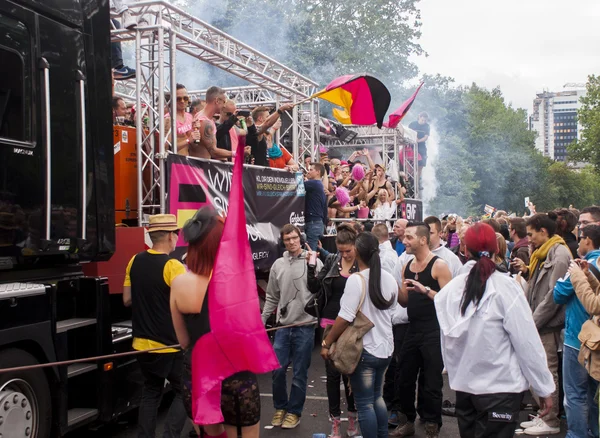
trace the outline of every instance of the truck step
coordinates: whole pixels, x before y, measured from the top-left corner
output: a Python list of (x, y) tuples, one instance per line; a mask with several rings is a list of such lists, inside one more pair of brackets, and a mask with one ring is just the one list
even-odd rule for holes
[(99, 411), (97, 409), (81, 408), (75, 408), (69, 410), (67, 416), (68, 414), (68, 427), (71, 427), (86, 421), (90, 421), (98, 416)]
[(70, 378), (86, 373), (97, 370), (97, 364), (93, 363), (77, 363), (68, 366), (67, 374), (69, 379)]
[(6, 283), (4, 284), (0, 284), (0, 300), (11, 298), (18, 298), (39, 295), (46, 294), (46, 286), (42, 284), (28, 283)]
[(75, 318), (71, 319), (58, 321), (56, 327), (56, 333), (62, 333), (71, 330), (91, 325), (96, 324), (96, 319), (90, 318)]

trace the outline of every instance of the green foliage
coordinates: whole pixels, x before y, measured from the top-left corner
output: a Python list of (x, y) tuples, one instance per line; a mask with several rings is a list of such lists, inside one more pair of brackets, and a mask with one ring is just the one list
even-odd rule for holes
[(436, 172), (438, 187), (436, 198), (430, 202), (431, 214), (453, 211), (464, 215), (473, 214), (481, 215), (485, 204), (520, 214), (525, 213), (524, 198), (529, 196), (540, 211), (573, 205), (579, 208), (596, 203), (600, 197), (600, 176), (589, 167), (579, 171), (571, 169), (564, 163), (555, 162), (541, 155), (534, 147), (535, 133), (528, 130), (526, 111), (506, 105), (499, 88), (489, 91), (474, 84), (470, 87), (452, 88), (450, 79), (439, 77), (426, 78), (428, 86), (421, 97), (420, 107), (426, 107), (440, 136), (438, 162)]
[(586, 87), (586, 95), (580, 99), (582, 105), (578, 113), (578, 122), (582, 125), (583, 129), (580, 141), (575, 142), (568, 148), (570, 160), (581, 161), (590, 163), (597, 171), (600, 171), (600, 76), (590, 75)]
[(420, 55), (424, 53), (417, 41), (420, 36), (420, 16), (417, 6), (418, 0), (349, 0), (342, 2), (335, 0), (258, 0), (250, 3), (226, 2), (228, 8), (213, 21), (214, 25), (324, 85), (336, 77), (345, 74), (368, 72), (380, 78), (391, 88), (417, 75), (418, 70), (414, 62), (408, 58), (412, 55)]

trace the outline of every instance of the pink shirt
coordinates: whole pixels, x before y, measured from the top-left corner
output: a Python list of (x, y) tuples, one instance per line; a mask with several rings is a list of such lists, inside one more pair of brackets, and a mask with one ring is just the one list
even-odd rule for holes
[(177, 135), (179, 136), (183, 136), (187, 134), (188, 132), (192, 130), (192, 128), (193, 116), (189, 113), (186, 112), (184, 115), (184, 121), (182, 122), (178, 120), (176, 124), (177, 128)]

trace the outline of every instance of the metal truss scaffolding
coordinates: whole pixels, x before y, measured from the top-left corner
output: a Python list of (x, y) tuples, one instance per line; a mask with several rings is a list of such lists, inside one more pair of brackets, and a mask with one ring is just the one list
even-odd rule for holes
[(325, 147), (344, 148), (350, 150), (354, 150), (364, 148), (374, 148), (381, 151), (384, 165), (388, 170), (395, 166), (398, 171), (403, 172), (407, 183), (407, 191), (406, 198), (419, 199), (418, 168), (418, 154), (414, 153), (416, 142), (416, 133), (412, 130), (406, 128), (401, 125), (395, 129), (379, 129), (375, 126), (366, 126), (352, 125), (345, 128), (358, 134), (355, 139), (350, 142), (344, 142), (338, 139), (330, 139), (324, 142)]
[[(292, 154), (296, 163), (301, 163), (304, 156), (310, 156), (314, 159), (318, 158), (317, 147), (319, 142), (318, 137), (317, 123), (319, 111), (318, 106), (318, 101), (312, 100), (298, 104), (291, 116), (291, 123), (281, 132), (277, 132), (278, 137), (289, 134), (293, 144), (293, 150)], [(228, 87), (223, 87), (231, 100), (236, 102), (236, 107), (252, 109), (259, 106), (273, 107), (277, 109), (281, 104), (303, 100), (296, 97), (291, 99), (255, 85), (250, 86)], [(204, 99), (207, 90), (187, 91), (192, 99)]]
[[(129, 5), (130, 14), (147, 22), (133, 29), (112, 29), (112, 42), (135, 41), (136, 66), (137, 76), (135, 80), (118, 81), (115, 87), (115, 94), (136, 103), (137, 150), (138, 218), (140, 226), (146, 222), (146, 215), (166, 211), (165, 161), (171, 145), (176, 143), (176, 130), (172, 129), (170, 135), (165, 130), (165, 113), (176, 114), (176, 101), (172, 98), (170, 110), (165, 111), (165, 92), (176, 88), (176, 53), (181, 52), (213, 65), (250, 82), (253, 86), (236, 88), (241, 97), (245, 91), (247, 99), (237, 98), (252, 104), (251, 95), (263, 103), (275, 101), (275, 107), (281, 102), (299, 102), (316, 92), (316, 83), (210, 25), (163, 0), (137, 1)], [(311, 100), (296, 107), (292, 115), (291, 129), (293, 142), (293, 155), (297, 159), (307, 153), (315, 155), (315, 146), (317, 103)]]

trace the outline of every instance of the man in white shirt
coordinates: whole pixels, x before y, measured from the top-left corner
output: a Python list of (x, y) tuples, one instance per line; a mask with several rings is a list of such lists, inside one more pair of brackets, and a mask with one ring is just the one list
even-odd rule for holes
[(440, 220), (435, 216), (428, 216), (424, 221), (430, 228), (430, 248), (432, 252), (446, 262), (448, 265), (452, 274), (452, 277), (456, 277), (463, 265), (459, 258), (452, 251), (442, 244), (441, 236), (442, 230), (442, 225)]
[(379, 241), (379, 254), (381, 262), (381, 267), (386, 271), (395, 277), (395, 273), (398, 261), (398, 257), (396, 251), (392, 248), (387, 227), (385, 224), (378, 224), (373, 227), (372, 232)]

